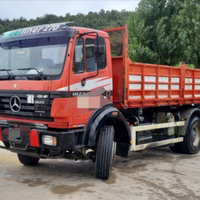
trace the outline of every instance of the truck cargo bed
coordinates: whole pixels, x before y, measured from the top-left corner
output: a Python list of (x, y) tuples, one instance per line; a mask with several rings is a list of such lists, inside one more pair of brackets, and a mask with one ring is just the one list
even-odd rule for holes
[(128, 33), (127, 26), (121, 28), (103, 30), (108, 32), (119, 31), (123, 30), (123, 56), (113, 57), (112, 59), (113, 81), (113, 100), (115, 107), (123, 109), (142, 107), (167, 106), (178, 105), (180, 106), (188, 104), (200, 104), (200, 70), (187, 68), (186, 63), (181, 63), (179, 67), (158, 65), (132, 62), (128, 56)]

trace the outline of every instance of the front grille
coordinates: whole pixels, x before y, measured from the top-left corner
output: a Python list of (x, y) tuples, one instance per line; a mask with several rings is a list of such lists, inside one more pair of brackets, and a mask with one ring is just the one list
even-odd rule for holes
[[(50, 116), (50, 111), (51, 107), (52, 99), (49, 99), (49, 92), (34, 91), (21, 92), (23, 91), (3, 91), (5, 92), (0, 92), (0, 115), (3, 116), (16, 117), (21, 118), (25, 118), (39, 120), (53, 121), (53, 120)], [(19, 112), (13, 112), (10, 106), (10, 101), (13, 96), (15, 96), (19, 97), (21, 103), (21, 107)], [(34, 95), (34, 99), (33, 103), (28, 103), (27, 98), (28, 93), (30, 96), (30, 94)], [(38, 98), (38, 96), (42, 96), (40, 95), (48, 95), (48, 98)]]

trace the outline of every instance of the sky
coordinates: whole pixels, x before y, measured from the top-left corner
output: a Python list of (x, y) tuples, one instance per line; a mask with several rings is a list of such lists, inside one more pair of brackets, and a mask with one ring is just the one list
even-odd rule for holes
[(14, 19), (18, 19), (21, 17), (26, 18), (27, 20), (31, 19), (35, 19), (38, 17), (42, 17), (46, 14), (53, 14), (59, 16), (65, 16), (66, 13), (70, 13), (71, 15), (75, 15), (78, 13), (88, 14), (88, 12), (98, 12), (102, 9), (106, 10), (104, 11), (111, 10), (116, 10), (120, 11), (124, 9), (128, 11), (134, 11), (140, 1), (141, 0), (56, 0), (58, 1), (50, 0), (33, 0), (35, 1), (27, 0), (0, 0), (0, 18), (3, 19), (7, 19), (11, 20)]

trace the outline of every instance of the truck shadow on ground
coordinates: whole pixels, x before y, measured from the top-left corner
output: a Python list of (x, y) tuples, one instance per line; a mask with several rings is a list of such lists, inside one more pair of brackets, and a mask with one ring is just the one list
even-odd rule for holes
[[(82, 179), (95, 179), (95, 164), (90, 160), (82, 160), (78, 161), (62, 159), (49, 160), (47, 159), (41, 159), (38, 165), (34, 166), (24, 166), (19, 163), (16, 157), (12, 156), (14, 161), (11, 164), (10, 157), (7, 164), (6, 156), (3, 160), (2, 166), (10, 166), (5, 169), (13, 176), (18, 176), (21, 180), (25, 176), (29, 176), (30, 178), (49, 179), (52, 181), (56, 179), (64, 180), (72, 178), (74, 181)], [(189, 159), (200, 157), (196, 155), (191, 155), (177, 154), (173, 153), (167, 148), (157, 148), (155, 149), (148, 150), (141, 152), (131, 152), (128, 158), (123, 158), (116, 156), (115, 163), (112, 165), (114, 174), (120, 173), (135, 174), (146, 171), (149, 168), (156, 165), (156, 163), (164, 163), (169, 162), (173, 165), (177, 164), (180, 160)]]
[[(36, 166), (29, 167), (21, 165), (18, 165), (18, 168), (15, 170), (23, 171), (23, 174), (27, 173), (31, 176), (32, 174), (34, 177), (41, 178), (41, 176), (46, 176), (50, 178), (57, 177), (68, 178), (72, 178), (76, 180), (83, 178), (91, 179), (95, 179), (95, 164), (90, 160), (78, 160), (78, 161), (62, 159), (51, 160), (41, 159), (38, 165)], [(116, 156), (115, 162), (112, 166), (113, 168), (113, 172), (116, 170), (126, 173), (133, 173), (135, 174), (141, 171), (145, 171), (146, 170), (153, 165), (156, 165), (156, 163), (162, 163), (169, 162), (175, 165), (180, 161), (184, 159), (191, 159), (199, 156), (195, 155), (177, 154), (173, 153), (167, 148), (156, 148), (154, 149), (146, 150), (142, 152), (130, 152), (129, 157), (127, 158), (123, 158)]]

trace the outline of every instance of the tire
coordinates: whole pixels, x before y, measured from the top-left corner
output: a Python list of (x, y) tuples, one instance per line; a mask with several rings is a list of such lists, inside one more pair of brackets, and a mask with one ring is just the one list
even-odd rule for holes
[(185, 137), (184, 138), (183, 148), (183, 152), (187, 154), (197, 154), (200, 150), (200, 118), (198, 117), (193, 117), (191, 121), (187, 132)]
[(40, 158), (33, 157), (25, 155), (19, 154), (18, 153), (18, 158), (20, 162), (24, 165), (29, 166), (37, 165), (40, 159)]
[(188, 125), (188, 130), (185, 136), (184, 137), (184, 141), (181, 143), (177, 143), (170, 147), (171, 150), (176, 153), (194, 154), (197, 154), (200, 150), (200, 118), (198, 117), (193, 117), (190, 122), (189, 127)]
[(97, 144), (96, 157), (96, 177), (100, 179), (108, 179), (111, 172), (111, 168), (113, 152), (114, 129), (113, 126), (105, 125), (100, 130)]
[(183, 143), (175, 143), (174, 145), (169, 147), (172, 152), (177, 153), (182, 153), (182, 145), (181, 144)]

